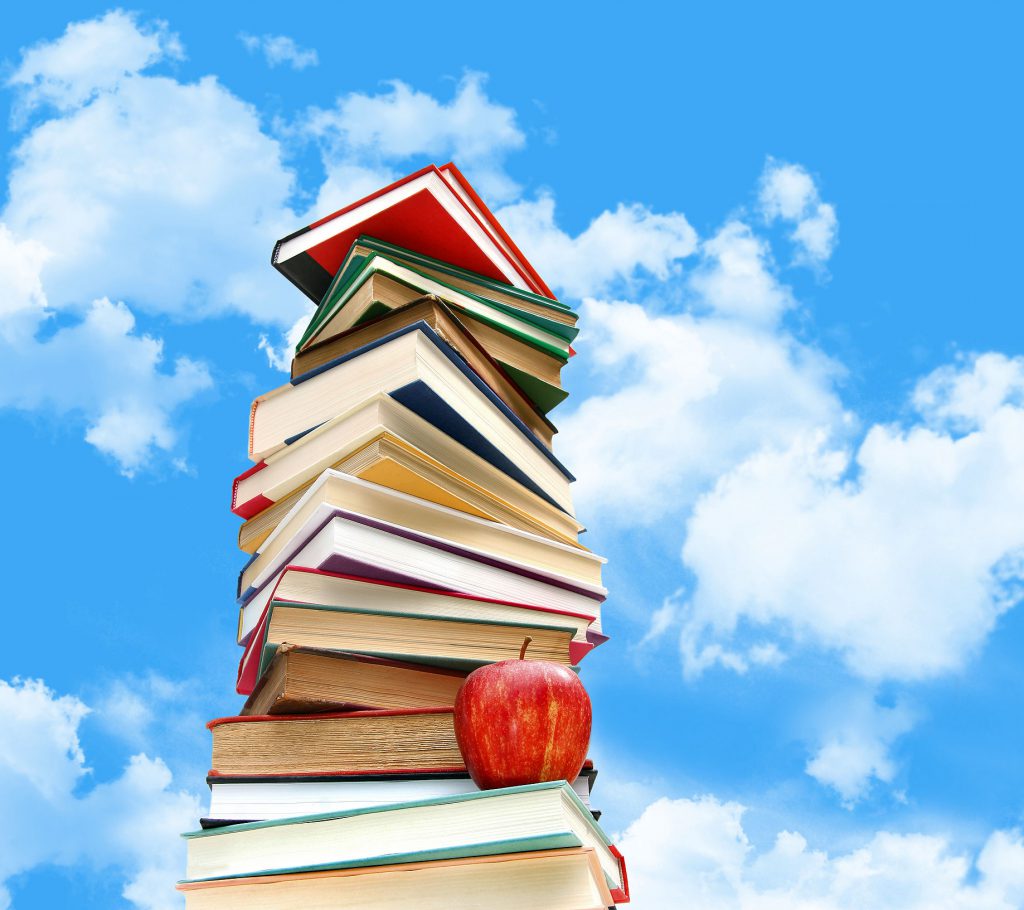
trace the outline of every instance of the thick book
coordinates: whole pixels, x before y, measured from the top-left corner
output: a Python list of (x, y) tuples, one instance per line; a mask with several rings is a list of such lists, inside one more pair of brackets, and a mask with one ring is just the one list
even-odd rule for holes
[[(544, 415), (568, 395), (561, 387), (561, 361), (526, 345), (510, 335), (483, 327), (479, 321), (456, 313), (439, 297), (428, 295), (409, 298), (403, 285), (395, 292), (393, 279), (375, 274), (362, 288), (370, 303), (366, 312), (374, 312), (374, 305), (383, 299), (389, 302), (373, 318), (360, 321), (345, 331), (317, 342), (297, 354), (292, 361), (292, 378), (328, 364), (389, 332), (418, 321), (426, 322), (448, 343), (509, 407), (549, 445), (555, 429)], [(530, 382), (522, 383), (523, 372), (531, 373)]]
[(348, 251), (360, 235), (367, 234), (410, 248), (510, 285), (553, 298), (553, 293), (455, 166), (450, 163), (439, 168), (430, 165), (277, 241), (272, 256), (272, 265), (318, 304), (323, 298)]
[(276, 875), (249, 876), (180, 883), (175, 887), (184, 894), (186, 910), (324, 910), (328, 908), (357, 907), (366, 910), (475, 910), (521, 910), (528, 907), (549, 910), (605, 910), (615, 902), (595, 850), (586, 848), (569, 848), (557, 850), (461, 857), (453, 859), (310, 871), (290, 871)]
[(560, 781), (477, 792), (400, 804), (203, 830), (186, 834), (188, 852), (187, 873), (189, 880), (255, 875), (271, 875), (291, 871), (377, 865), (407, 861), (448, 859), (454, 856), (479, 855), (579, 847), (594, 849), (615, 901), (628, 901), (628, 886), (623, 859), (568, 782)]
[(257, 463), (329, 420), (380, 392), (384, 392), (530, 489), (541, 493), (567, 511), (572, 509), (571, 496), (567, 495), (566, 482), (575, 479), (540, 440), (426, 323), (419, 322), (396, 331), (349, 354), (328, 367), (305, 374), (254, 400), (250, 411), (249, 457)]
[[(593, 615), (463, 594), (448, 590), (432, 589), (349, 575), (289, 566), (280, 573), (269, 596), (268, 605), (254, 627), (239, 638), (246, 644), (239, 666), (237, 692), (248, 696), (256, 685), (268, 643), (276, 644), (295, 639), (286, 637), (272, 638), (267, 629), (274, 604), (305, 605), (322, 609), (359, 609), (373, 613), (453, 619), (476, 619), (499, 624), (510, 624), (556, 630), (572, 629), (572, 639), (569, 645), (570, 663), (577, 664), (591, 650), (608, 639), (593, 624)], [(320, 615), (321, 624), (328, 625), (325, 615)]]
[[(241, 715), (309, 714), (357, 710), (428, 707), (454, 704), (455, 697), (467, 673), (440, 667), (408, 663), (357, 653), (296, 645), (282, 639), (241, 711)], [(268, 623), (269, 635), (273, 636), (274, 616)]]
[[(202, 827), (209, 828), (226, 824), (287, 818), (316, 813), (342, 811), (471, 793), (480, 790), (465, 771), (426, 773), (395, 770), (386, 773), (263, 778), (250, 776), (212, 776), (206, 779), (211, 791), (208, 815), (202, 819)], [(575, 792), (592, 813), (591, 796), (597, 775), (593, 762), (588, 759), (572, 785)]]
[(355, 513), (335, 513), (307, 539), (297, 539), (292, 546), (280, 553), (240, 596), (239, 641), (246, 641), (251, 630), (256, 626), (270, 600), (280, 573), (289, 565), (407, 585), (462, 593), (479, 597), (543, 607), (592, 617), (594, 627), (600, 631), (600, 606), (608, 593), (602, 586), (584, 583), (552, 572), (540, 572), (522, 563), (497, 559), (470, 548)]
[[(280, 501), (305, 491), (325, 470), (332, 467), (402, 491), (467, 512), (540, 533), (572, 543), (583, 529), (569, 510), (563, 509), (551, 498), (527, 486), (385, 394), (377, 394), (321, 426), (237, 477), (232, 485), (232, 511), (247, 520), (256, 518)], [(571, 501), (569, 481), (563, 478), (560, 499)], [(367, 448), (380, 443), (380, 457), (390, 464), (377, 468), (377, 449)], [(285, 512), (278, 511), (272, 523), (275, 527)]]
[(360, 515), (390, 527), (399, 528), (453, 545), (468, 554), (516, 564), (546, 576), (600, 586), (602, 568), (606, 560), (588, 550), (472, 515), (329, 468), (308, 488), (248, 562), (240, 574), (239, 593), (255, 586), (293, 553), (335, 515)]
[[(250, 555), (258, 549), (325, 469), (332, 469), (475, 516), (551, 538), (572, 546), (584, 548), (576, 536), (584, 529), (559, 510), (550, 512), (534, 500), (528, 503), (548, 517), (550, 524), (544, 522), (500, 496), (494, 488), (488, 489), (455, 472), (401, 438), (385, 430), (337, 461), (323, 465), (319, 471), (309, 468), (309, 459), (297, 459), (265, 475), (273, 488), (253, 486), (253, 499), (263, 497), (269, 504), (255, 512), (240, 526), (238, 534), (239, 547)], [(309, 450), (311, 460), (318, 463), (313, 450)], [(265, 496), (264, 489), (276, 498)], [(246, 477), (237, 486), (250, 480)]]
[(545, 353), (564, 362), (568, 361), (571, 342), (578, 333), (578, 329), (551, 318), (522, 310), (455, 287), (418, 269), (399, 263), (381, 254), (373, 253), (365, 258), (342, 286), (328, 295), (299, 342), (299, 351), (313, 343), (331, 338), (388, 309), (395, 309), (425, 295), (432, 295), (443, 300), (458, 313), (468, 315)]
[(545, 660), (573, 666), (593, 647), (588, 642), (575, 642), (573, 626), (554, 627), (471, 618), (402, 613), (392, 609), (374, 611), (272, 600), (255, 636), (246, 648), (240, 668), (240, 684), (247, 685), (250, 666), (258, 660), (257, 677), (260, 681), (268, 672), (278, 648), (283, 643), (346, 651), (383, 658), (470, 671), (484, 664), (517, 658), (526, 637), (531, 639), (529, 659)]
[(413, 769), (425, 771), (464, 771), (465, 766), (455, 739), (452, 708), (441, 706), (412, 709), (373, 710), (309, 715), (234, 716), (212, 720), (207, 724), (213, 739), (211, 775), (315, 775), (370, 772), (392, 769)]

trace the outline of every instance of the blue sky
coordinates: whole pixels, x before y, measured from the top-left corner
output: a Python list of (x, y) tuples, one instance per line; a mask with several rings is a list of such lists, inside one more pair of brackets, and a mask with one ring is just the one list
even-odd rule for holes
[(234, 711), (236, 520), (228, 510), (229, 480), (244, 467), (248, 402), (285, 379), (275, 365), (305, 302), (267, 263), (274, 239), (414, 168), (455, 158), (547, 280), (581, 312), (580, 353), (566, 373), (571, 399), (556, 412), (558, 454), (579, 476), (575, 497), (589, 545), (608, 557), (607, 645), (588, 657), (583, 677), (595, 702), (596, 803), (628, 856), (637, 908), (1007, 908), (1024, 906), (1022, 586), (1024, 570), (1024, 345), (1015, 263), (1020, 241), (1019, 13), (1006, 4), (971, 11), (866, 5), (843, 12), (808, 4), (573, 14), (529, 3), (498, 15), (470, 5), (365, 17), (304, 5), (163, 5), (119, 12), (80, 3), (15, 10), (0, 37), (3, 175), (0, 185), (0, 429), (5, 445), (7, 643), (0, 669), (0, 907), (177, 907), (170, 885), (184, 862), (176, 836), (202, 812), (209, 745), (203, 721)]

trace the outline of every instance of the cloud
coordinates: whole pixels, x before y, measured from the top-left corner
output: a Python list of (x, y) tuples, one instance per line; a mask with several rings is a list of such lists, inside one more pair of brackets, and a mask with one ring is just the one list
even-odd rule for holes
[(916, 833), (877, 832), (856, 849), (834, 855), (810, 847), (801, 833), (779, 831), (770, 850), (756, 850), (743, 827), (744, 806), (706, 796), (694, 799), (658, 799), (622, 834), (619, 844), (627, 860), (635, 910), (672, 910), (681, 906), (695, 910), (899, 910), (1014, 910), (1024, 901), (1024, 841), (1019, 830), (993, 831), (976, 857), (957, 850), (946, 837)]
[(790, 236), (797, 249), (796, 262), (820, 267), (829, 259), (837, 242), (838, 222), (834, 206), (822, 202), (813, 179), (802, 165), (782, 162), (769, 158), (761, 177), (759, 199), (762, 214), (768, 222), (781, 220), (794, 226)]
[(573, 299), (601, 294), (617, 283), (643, 276), (663, 281), (676, 274), (678, 261), (693, 254), (697, 245), (697, 235), (682, 213), (658, 214), (639, 204), (621, 204), (613, 211), (605, 211), (595, 218), (581, 234), (573, 238), (555, 224), (555, 199), (546, 193), (533, 200), (525, 200), (502, 208), (496, 216), (519, 246), (549, 283)]
[(95, 300), (81, 320), (58, 328), (42, 341), (35, 334), (44, 323), (44, 311), (34, 311), (35, 319), (0, 320), (0, 406), (26, 411), (42, 411), (84, 422), (86, 441), (115, 460), (123, 474), (131, 476), (151, 463), (157, 450), (170, 455), (178, 453), (180, 440), (171, 418), (179, 407), (213, 385), (207, 367), (184, 356), (176, 359), (170, 372), (163, 369), (163, 341), (135, 332), (135, 318), (125, 305), (105, 299)]
[(303, 334), (315, 309), (311, 307), (308, 311), (298, 318), (289, 330), (283, 336), (279, 345), (275, 345), (267, 334), (260, 335), (257, 349), (265, 353), (270, 366), (283, 372), (290, 372), (292, 359), (297, 345)]
[(317, 50), (300, 48), (292, 38), (287, 36), (266, 34), (259, 36), (241, 33), (239, 39), (250, 53), (262, 53), (268, 65), (273, 68), (285, 64), (296, 70), (300, 70), (319, 64)]
[[(355, 92), (340, 96), (332, 109), (309, 108), (294, 127), (294, 132), (318, 142), (328, 177), (315, 206), (322, 213), (331, 211), (338, 197), (332, 187), (350, 185), (370, 191), (396, 177), (395, 165), (420, 167), (427, 161), (454, 159), (489, 202), (502, 202), (514, 197), (520, 189), (504, 170), (504, 156), (525, 146), (525, 137), (517, 123), (514, 109), (493, 102), (485, 92), (486, 75), (469, 71), (456, 83), (453, 97), (446, 103), (399, 80), (388, 82), (386, 91), (373, 95)], [(343, 191), (345, 204), (359, 197), (355, 189)]]
[(0, 824), (0, 908), (10, 907), (10, 895), (4, 886), (12, 877), (47, 864), (81, 867), (99, 871), (113, 868), (123, 881), (122, 896), (141, 910), (166, 910), (180, 905), (172, 887), (185, 863), (179, 833), (192, 827), (199, 812), (199, 801), (192, 794), (172, 789), (172, 774), (161, 760), (138, 753), (130, 758), (120, 776), (85, 789), (91, 775), (78, 738), (78, 728), (90, 709), (76, 697), (53, 693), (41, 680), (0, 681), (0, 713), (4, 727), (0, 742), (0, 801), (6, 809)]
[(134, 13), (114, 10), (96, 19), (70, 23), (61, 38), (48, 42), (42, 42), (23, 51), (21, 61), (6, 84), (19, 90), (18, 112), (22, 117), (40, 105), (51, 105), (61, 112), (77, 108), (102, 92), (114, 90), (129, 77), (162, 60), (183, 58), (184, 52), (177, 36), (170, 32), (165, 22), (157, 20), (141, 25)]
[(4, 220), (19, 237), (41, 244), (50, 252), (41, 274), (51, 306), (62, 308), (102, 295), (131, 300), (140, 310), (197, 318), (233, 310), (263, 322), (291, 321), (305, 305), (300, 295), (267, 278), (267, 260), (274, 238), (285, 232), (284, 204), (292, 180), (282, 166), (279, 146), (260, 131), (257, 114), (209, 77), (187, 86), (165, 78), (139, 76), (67, 116), (46, 121), (31, 131), (15, 149)]
[(636, 303), (588, 300), (582, 305), (580, 348), (585, 351), (596, 390), (560, 422), (561, 453), (579, 479), (573, 490), (579, 512), (610, 526), (623, 523), (646, 525), (671, 516), (683, 516), (728, 466), (739, 463), (766, 444), (784, 445), (795, 435), (823, 423), (843, 424), (843, 411), (832, 387), (839, 368), (824, 356), (783, 333), (738, 320), (687, 314), (656, 315)]
[(830, 446), (822, 435), (806, 437), (785, 448), (767, 448), (724, 476), (698, 504), (689, 523), (682, 557), (698, 578), (682, 633), (684, 663), (692, 674), (709, 665), (708, 645), (727, 646), (741, 623), (775, 630), (780, 637), (840, 652), (849, 671), (866, 679), (921, 680), (960, 669), (991, 632), (999, 615), (1019, 600), (1024, 550), (1024, 409), (1013, 401), (1024, 375), (1024, 363), (990, 355), (963, 361), (955, 371), (947, 367), (923, 379), (912, 399), (926, 407), (920, 418), (970, 419), (972, 430), (957, 437), (944, 425), (874, 425), (854, 451)]
[(888, 707), (879, 705), (870, 697), (858, 696), (840, 704), (837, 699), (830, 704), (826, 721), (827, 731), (815, 754), (806, 765), (806, 772), (819, 782), (834, 789), (848, 808), (867, 795), (873, 779), (891, 784), (899, 768), (889, 751), (896, 739), (910, 730), (914, 722), (913, 712), (903, 703)]

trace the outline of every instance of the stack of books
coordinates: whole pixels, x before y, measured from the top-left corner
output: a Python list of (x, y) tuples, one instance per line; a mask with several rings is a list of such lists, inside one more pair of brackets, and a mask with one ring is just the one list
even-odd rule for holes
[(573, 477), (551, 452), (555, 429), (547, 414), (565, 398), (560, 372), (571, 356), (577, 315), (555, 297), (460, 172), (452, 165), (426, 168), (278, 242), (273, 265), (319, 305), (296, 347), (290, 383), (256, 398), (250, 412), (248, 450), (254, 465), (232, 483), (232, 510), (243, 519), (238, 546), (250, 555), (238, 578), (238, 693), (247, 698), (238, 715), (212, 721), (211, 806), (198, 831), (188, 834), (187, 879), (179, 884), (189, 908), (433, 907), (440, 908), (604, 908), (629, 900), (624, 862), (601, 829), (589, 798), (597, 771), (588, 759), (576, 779), (481, 791), (470, 778), (456, 742), (452, 706), (467, 673), (486, 664), (518, 657), (525, 637), (532, 639), (527, 657), (575, 666), (606, 637), (601, 631), (602, 559), (581, 545), (569, 487)]

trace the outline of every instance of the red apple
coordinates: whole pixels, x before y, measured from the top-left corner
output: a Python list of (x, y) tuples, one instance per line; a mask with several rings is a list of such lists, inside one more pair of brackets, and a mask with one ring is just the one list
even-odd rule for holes
[(530, 639), (526, 638), (519, 659), (502, 661), (478, 668), (469, 674), (456, 696), (454, 711), (454, 723), (456, 738), (470, 776), (481, 790), (558, 780), (575, 781), (585, 759), (590, 739), (592, 716), (590, 699), (576, 673), (566, 666), (548, 661), (523, 659)]

